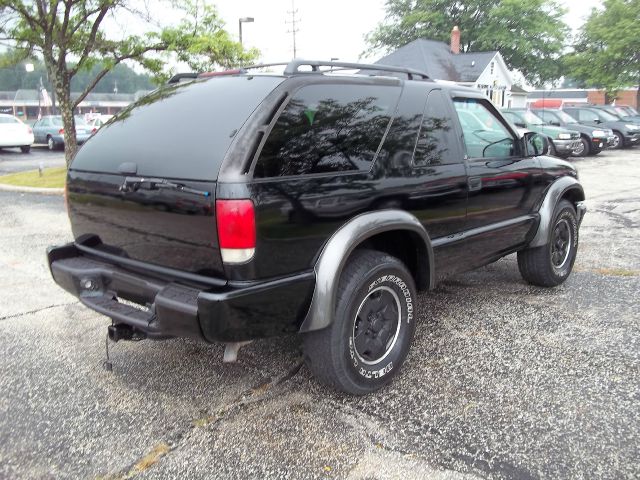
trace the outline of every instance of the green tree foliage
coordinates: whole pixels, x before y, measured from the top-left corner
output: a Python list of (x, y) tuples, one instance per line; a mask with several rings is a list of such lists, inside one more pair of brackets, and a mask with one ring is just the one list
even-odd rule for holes
[[(603, 10), (594, 9), (581, 30), (573, 53), (567, 57), (566, 62), (570, 75), (591, 87), (605, 88), (608, 94), (613, 95), (621, 88), (640, 84), (640, 0), (605, 0)], [(640, 87), (637, 96), (640, 106)]]
[(387, 0), (386, 5), (387, 20), (366, 37), (372, 51), (388, 51), (420, 38), (449, 42), (452, 27), (456, 25), (461, 29), (461, 51), (471, 52), (499, 50), (509, 68), (520, 70), (529, 83), (536, 85), (557, 79), (562, 75), (561, 66), (559, 62), (569, 30), (562, 18), (565, 12), (555, 0), (468, 0), (464, 2), (452, 2), (448, 0)]
[[(245, 52), (240, 45), (232, 41), (213, 7), (207, 5), (201, 0), (176, 1), (174, 5), (178, 14), (179, 26), (153, 30), (143, 35), (126, 34), (120, 39), (109, 38), (102, 26), (107, 16), (135, 15), (135, 7), (144, 3), (124, 0), (0, 0), (0, 37), (12, 43), (11, 62), (16, 63), (29, 57), (40, 56), (43, 60), (59, 104), (64, 124), (66, 160), (69, 164), (77, 149), (73, 110), (115, 66), (126, 60), (135, 61), (151, 72), (161, 73), (167, 59), (159, 54), (173, 52), (179, 60), (192, 62), (199, 67), (220, 65), (225, 66), (242, 63), (256, 56), (256, 52)], [(78, 97), (71, 99), (72, 81), (82, 72), (88, 72), (90, 79)]]
[[(34, 72), (26, 72), (24, 63), (12, 64), (2, 69), (4, 55), (0, 54), (0, 91), (14, 91), (20, 89), (37, 89), (41, 78), (44, 87), (51, 92), (51, 85), (47, 80), (47, 73), (43, 62), (37, 59), (26, 62), (34, 65)], [(144, 73), (138, 73), (125, 64), (118, 64), (106, 75), (100, 80), (92, 91), (98, 93), (112, 93), (116, 84), (119, 93), (134, 93), (140, 90), (150, 90), (155, 88), (151, 75)], [(73, 93), (85, 90), (90, 81), (105, 67), (99, 63), (88, 70), (81, 71), (71, 80), (71, 89)]]

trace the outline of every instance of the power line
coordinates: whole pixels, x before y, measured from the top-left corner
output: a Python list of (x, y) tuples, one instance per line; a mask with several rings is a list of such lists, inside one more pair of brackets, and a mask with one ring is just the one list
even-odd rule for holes
[(295, 59), (297, 56), (296, 34), (299, 30), (296, 25), (301, 21), (297, 17), (298, 11), (295, 7), (295, 0), (292, 0), (292, 10), (288, 11), (287, 10), (287, 14), (291, 16), (291, 21), (285, 21), (286, 24), (291, 25), (291, 29), (286, 32), (292, 34), (293, 48), (293, 58)]

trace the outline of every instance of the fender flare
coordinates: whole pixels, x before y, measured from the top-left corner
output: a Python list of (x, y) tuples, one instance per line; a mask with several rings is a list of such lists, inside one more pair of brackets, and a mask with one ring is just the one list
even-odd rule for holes
[[(545, 245), (549, 242), (550, 229), (554, 211), (556, 206), (568, 191), (575, 191), (577, 198), (581, 201), (585, 199), (584, 192), (582, 186), (577, 179), (569, 176), (565, 176), (560, 178), (551, 184), (538, 211), (540, 218), (538, 229), (534, 237), (529, 244), (527, 248), (533, 248)], [(579, 216), (578, 222), (579, 224), (584, 213), (584, 207), (580, 205), (576, 205), (579, 211), (577, 212)]]
[(395, 230), (409, 231), (417, 234), (424, 243), (427, 254), (428, 268), (428, 284), (431, 289), (434, 284), (434, 257), (432, 245), (428, 234), (418, 219), (407, 211), (392, 209), (365, 213), (355, 217), (335, 232), (325, 245), (314, 266), (316, 281), (311, 304), (299, 331), (304, 332), (322, 329), (331, 324), (335, 306), (336, 288), (343, 269), (350, 255), (364, 240), (380, 233)]

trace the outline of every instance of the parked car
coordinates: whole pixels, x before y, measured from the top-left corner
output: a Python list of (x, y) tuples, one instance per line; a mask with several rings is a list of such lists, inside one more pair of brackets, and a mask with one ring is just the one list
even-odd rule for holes
[(529, 110), (512, 108), (502, 110), (505, 117), (518, 127), (523, 128), (546, 135), (551, 139), (551, 154), (563, 158), (567, 158), (572, 155), (574, 151), (581, 148), (580, 133), (574, 130), (551, 125), (547, 123)]
[(616, 107), (612, 105), (593, 105), (592, 108), (600, 109), (608, 113), (617, 118), (621, 121), (626, 122), (631, 122), (635, 124), (640, 124), (640, 115), (634, 115), (619, 107)]
[[(62, 116), (44, 116), (33, 125), (33, 131), (35, 139), (35, 143), (42, 144), (47, 144), (50, 151), (59, 148), (64, 148), (64, 130)], [(75, 120), (76, 126), (76, 136), (78, 144), (83, 144), (91, 135), (91, 129), (84, 121), (81, 117), (76, 116)]]
[(613, 130), (606, 128), (594, 128), (593, 126), (583, 125), (564, 111), (557, 109), (532, 109), (533, 112), (544, 121), (550, 125), (557, 126), (577, 131), (580, 133), (581, 143), (573, 152), (573, 156), (594, 155), (599, 153), (605, 148), (612, 146), (614, 142)]
[[(549, 146), (544, 137), (531, 131), (520, 136), (486, 96), (475, 89), (431, 82), (426, 74), (405, 68), (331, 62), (292, 61), (281, 74), (253, 75), (250, 70), (164, 86), (132, 105), (96, 133), (74, 158), (67, 176), (68, 211), (75, 241), (47, 251), (53, 279), (88, 307), (112, 318), (108, 330), (110, 340), (182, 337), (226, 343), (225, 360), (234, 361), (239, 347), (249, 340), (291, 333), (301, 334), (307, 366), (321, 382), (351, 394), (366, 394), (387, 385), (405, 361), (416, 328), (419, 291), (431, 290), (440, 278), (490, 263), (517, 251), (520, 273), (531, 284), (550, 287), (563, 283), (571, 273), (578, 247), (578, 230), (586, 208), (576, 169), (570, 163), (546, 155)], [(332, 75), (331, 67), (379, 72), (373, 75)], [(189, 209), (159, 207), (187, 199)], [(481, 125), (468, 125), (460, 120), (470, 113)]]
[(23, 153), (29, 153), (32, 145), (34, 142), (34, 135), (32, 129), (15, 116), (8, 114), (0, 114), (0, 148), (19, 147)]
[(618, 104), (614, 106), (616, 107), (616, 108), (621, 114), (631, 116), (640, 116), (640, 113), (634, 108), (630, 106), (626, 105), (620, 105)]
[(631, 146), (640, 143), (640, 126), (630, 122), (621, 121), (618, 117), (614, 116), (603, 110), (592, 107), (566, 107), (562, 109), (581, 123), (596, 127), (610, 128), (614, 134), (614, 139), (612, 148), (618, 149)]
[(91, 128), (92, 133), (94, 133), (113, 117), (113, 115), (100, 114), (87, 119), (86, 118), (86, 122)]

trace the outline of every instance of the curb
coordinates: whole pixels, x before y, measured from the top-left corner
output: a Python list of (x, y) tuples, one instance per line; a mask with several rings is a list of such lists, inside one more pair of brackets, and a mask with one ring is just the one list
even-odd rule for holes
[(16, 192), (25, 193), (33, 193), (51, 195), (60, 195), (64, 194), (64, 188), (43, 188), (37, 187), (21, 186), (7, 185), (0, 183), (0, 191)]

